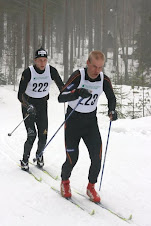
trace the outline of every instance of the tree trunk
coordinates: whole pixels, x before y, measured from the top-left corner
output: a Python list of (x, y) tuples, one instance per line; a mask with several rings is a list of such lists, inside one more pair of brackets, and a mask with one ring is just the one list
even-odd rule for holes
[(29, 54), (30, 40), (30, 0), (28, 0), (27, 10), (26, 19), (26, 35), (25, 50), (25, 67), (26, 69), (29, 65)]
[(68, 22), (68, 0), (65, 0), (64, 15), (64, 35), (63, 50), (63, 56), (64, 72), (64, 82), (66, 82), (68, 78), (68, 57), (69, 45), (68, 47), (69, 37)]

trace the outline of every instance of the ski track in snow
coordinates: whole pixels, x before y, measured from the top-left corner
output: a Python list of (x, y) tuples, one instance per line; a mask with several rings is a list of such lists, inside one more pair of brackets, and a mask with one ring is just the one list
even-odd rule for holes
[[(1, 157), (0, 160), (1, 191), (0, 195), (1, 205), (0, 217), (2, 226), (22, 226), (26, 225), (33, 226), (49, 225), (62, 226), (74, 225), (79, 226), (83, 225), (106, 226), (123, 226), (128, 224), (107, 211), (102, 209), (83, 197), (81, 197), (74, 192), (75, 189), (84, 194), (88, 183), (87, 178), (90, 162), (87, 150), (82, 140), (80, 144), (80, 151), (79, 160), (74, 169), (70, 179), (74, 197), (89, 211), (95, 210), (93, 217), (86, 212), (81, 210), (69, 202), (65, 200), (50, 188), (53, 186), (60, 190), (60, 178), (61, 166), (65, 159), (64, 137), (63, 128), (62, 128), (46, 149), (44, 154), (45, 162), (45, 168), (55, 176), (58, 176), (58, 180), (54, 180), (49, 176), (45, 174), (32, 165), (29, 167), (37, 177), (42, 177), (42, 182), (36, 181), (32, 176), (25, 172), (21, 171), (18, 165), (23, 153), (23, 146), (26, 139), (26, 134), (23, 122), (9, 138), (8, 133), (12, 131), (22, 119), (20, 104), (17, 98), (17, 92), (13, 91), (13, 86), (0, 86), (0, 142), (1, 146), (0, 153)], [(150, 162), (151, 156), (150, 150), (151, 132), (151, 117), (149, 117), (134, 120), (128, 119), (118, 120), (112, 123), (111, 131), (104, 172), (101, 191), (99, 192), (102, 198), (102, 202), (116, 212), (126, 217), (132, 214), (133, 218), (130, 225), (146, 226), (150, 226), (151, 218), (150, 214), (151, 210), (151, 199), (150, 195), (151, 187), (151, 176), (150, 178), (151, 166)], [(53, 86), (48, 103), (49, 115), (49, 128), (48, 141), (64, 120), (64, 105), (57, 102), (57, 97), (58, 93), (57, 89)], [(106, 142), (109, 123), (108, 117), (98, 114), (98, 120), (103, 142), (103, 158)], [(37, 142), (36, 140), (31, 154), (30, 161), (35, 157)], [(98, 190), (100, 181), (101, 173), (95, 188)]]

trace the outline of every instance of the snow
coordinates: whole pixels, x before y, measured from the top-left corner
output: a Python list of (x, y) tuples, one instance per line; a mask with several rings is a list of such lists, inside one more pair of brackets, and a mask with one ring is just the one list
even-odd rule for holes
[[(92, 203), (83, 197), (76, 194), (74, 191), (77, 190), (85, 194), (88, 179), (87, 179), (90, 162), (87, 150), (83, 142), (80, 143), (80, 152), (79, 159), (70, 178), (73, 195), (79, 202), (89, 210), (95, 210), (95, 214), (91, 216), (87, 212), (83, 211), (61, 197), (61, 196), (51, 189), (51, 185), (58, 189), (60, 186), (60, 179), (61, 167), (65, 159), (64, 136), (64, 131), (62, 127), (57, 134), (47, 147), (44, 154), (45, 162), (45, 168), (55, 176), (58, 176), (58, 180), (54, 180), (50, 177), (37, 169), (31, 164), (30, 168), (38, 177), (42, 177), (42, 181), (38, 182), (31, 176), (25, 172), (21, 171), (18, 165), (23, 153), (23, 146), (26, 139), (26, 133), (23, 122), (10, 137), (8, 135), (22, 120), (20, 103), (17, 99), (17, 92), (13, 90), (13, 86), (0, 86), (0, 157), (0, 176), (1, 180), (0, 191), (0, 226), (48, 226), (52, 225), (59, 226), (66, 226), (70, 225), (75, 226), (101, 226), (122, 226), (127, 225), (127, 223), (103, 209)], [(112, 123), (110, 136), (101, 188), (100, 194), (102, 203), (123, 216), (127, 217), (131, 214), (134, 215), (130, 225), (147, 226), (151, 226), (151, 197), (150, 193), (151, 189), (151, 163), (150, 165), (151, 155), (150, 149), (151, 141), (151, 116), (137, 119), (120, 119)], [(48, 101), (49, 127), (48, 142), (64, 120), (65, 105), (57, 102), (58, 91), (53, 83), (50, 93), (50, 100)], [(104, 155), (109, 124), (109, 120), (107, 116), (98, 113), (98, 117), (98, 121), (103, 142), (103, 160)], [(30, 162), (35, 156), (37, 143), (36, 139), (31, 153)], [(98, 182), (95, 187), (99, 191), (101, 172), (98, 178)], [(100, 111), (103, 94), (100, 99), (98, 112)]]

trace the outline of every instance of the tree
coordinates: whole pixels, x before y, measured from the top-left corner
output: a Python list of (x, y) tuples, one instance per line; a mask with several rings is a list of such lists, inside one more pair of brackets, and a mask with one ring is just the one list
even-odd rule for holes
[(140, 15), (141, 17), (141, 21), (138, 32), (137, 33), (135, 37), (136, 37), (136, 48), (134, 54), (135, 52), (135, 59), (138, 60), (137, 75), (138, 76), (143, 76), (141, 75), (148, 77), (150, 76), (151, 66), (151, 47), (150, 43), (151, 31), (151, 18), (150, 20), (151, 15), (150, 11), (151, 5), (151, 1), (149, 0), (144, 0), (146, 1), (141, 0), (141, 11)]
[(68, 64), (68, 60), (69, 44), (69, 30), (68, 23), (69, 19), (68, 14), (69, 11), (68, 10), (69, 3), (68, 0), (65, 0), (64, 7), (64, 40), (63, 44), (64, 42), (63, 51), (63, 56), (64, 72), (64, 82), (66, 82), (68, 78), (68, 68), (69, 70), (68, 66), (69, 68)]

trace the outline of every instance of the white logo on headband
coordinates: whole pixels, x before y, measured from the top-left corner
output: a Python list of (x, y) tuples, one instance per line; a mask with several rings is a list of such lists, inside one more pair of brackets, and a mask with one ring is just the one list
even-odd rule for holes
[(45, 54), (46, 56), (46, 51), (42, 50), (40, 50), (39, 52), (38, 50), (38, 55), (44, 56)]

